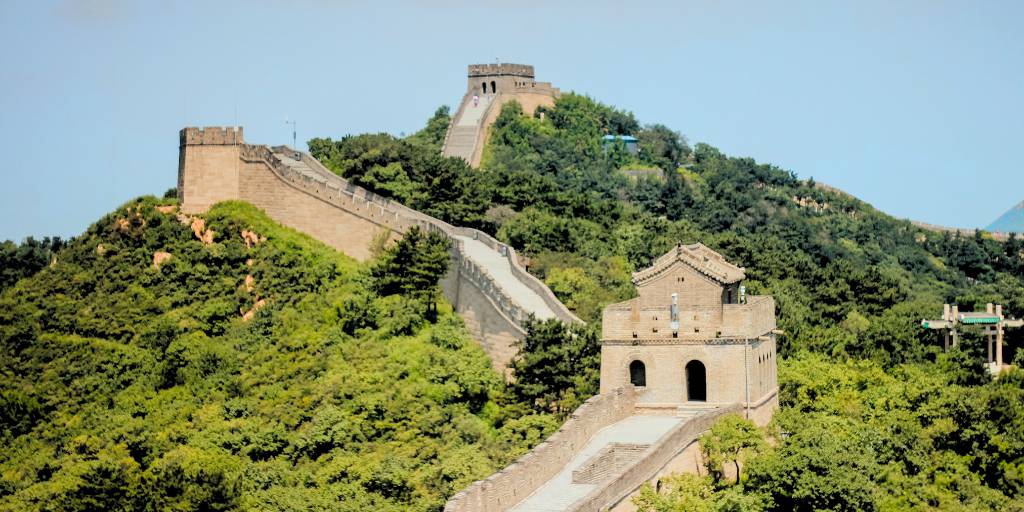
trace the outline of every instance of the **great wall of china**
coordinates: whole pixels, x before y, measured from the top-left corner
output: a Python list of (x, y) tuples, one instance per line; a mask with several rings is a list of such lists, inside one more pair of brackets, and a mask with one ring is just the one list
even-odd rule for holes
[(394, 238), (413, 226), (445, 233), (453, 242), (450, 270), (441, 284), (447, 298), (462, 317), (473, 336), (485, 349), (497, 369), (503, 371), (515, 353), (514, 342), (526, 335), (521, 324), (531, 313), (539, 318), (557, 318), (566, 322), (580, 322), (543, 283), (522, 268), (514, 249), (475, 229), (455, 227), (354, 185), (325, 168), (313, 156), (284, 147), (244, 144), (242, 128), (185, 128), (180, 133), (179, 186), (182, 212), (200, 213), (219, 201), (235, 199), (247, 201), (262, 209), (277, 222), (308, 234), (357, 259), (367, 260), (374, 239), (384, 233)]
[(537, 108), (542, 106), (551, 107), (560, 94), (560, 90), (549, 83), (535, 81), (533, 66), (517, 64), (478, 64), (468, 66), (466, 91), (448, 129), (442, 149), (444, 155), (462, 158), (473, 167), (477, 167), (481, 160), (489, 129), (500, 113), (502, 105), (514, 100), (520, 104), (527, 115), (533, 115)]
[[(702, 465), (697, 438), (725, 413), (744, 413), (759, 424), (767, 423), (778, 404), (774, 365), (774, 303), (770, 297), (746, 299), (742, 292), (743, 269), (729, 265), (721, 256), (699, 245), (677, 248), (659, 259), (656, 267), (634, 274), (644, 305), (611, 305), (605, 310), (605, 334), (632, 329), (632, 340), (602, 339), (602, 391), (579, 407), (558, 431), (508, 467), (454, 495), (445, 507), (445, 512), (632, 511), (630, 497), (643, 484), (674, 472), (699, 472)], [(186, 128), (180, 131), (178, 190), (183, 213), (202, 213), (219, 201), (244, 200), (262, 209), (275, 221), (305, 233), (359, 260), (369, 259), (375, 239), (396, 238), (413, 226), (445, 234), (452, 242), (450, 267), (441, 284), (445, 295), (501, 373), (516, 353), (515, 342), (526, 335), (522, 324), (529, 316), (581, 322), (543, 283), (522, 268), (515, 250), (480, 231), (451, 225), (349, 183), (307, 154), (287, 147), (245, 144), (241, 128)], [(443, 153), (479, 165), (488, 132), (503, 104), (516, 99), (529, 114), (541, 105), (552, 105), (559, 92), (549, 84), (534, 82), (532, 65), (470, 65), (467, 91), (446, 135)], [(685, 374), (685, 384), (667, 383)], [(621, 328), (609, 330), (611, 323), (621, 323)], [(700, 373), (690, 376), (695, 363)], [(739, 311), (742, 322), (731, 319)]]

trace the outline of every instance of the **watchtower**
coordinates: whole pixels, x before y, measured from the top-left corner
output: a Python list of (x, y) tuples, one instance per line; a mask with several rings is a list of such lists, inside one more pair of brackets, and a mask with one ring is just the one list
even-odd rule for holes
[(494, 94), (501, 92), (510, 92), (514, 89), (532, 87), (535, 83), (534, 67), (530, 65), (507, 63), (500, 63), (496, 64), (472, 64), (468, 66), (468, 91), (481, 95)]
[(180, 131), (178, 182), (178, 193), (183, 213), (195, 213), (204, 211), (217, 202), (240, 198), (240, 149), (243, 143), (243, 127), (207, 127), (203, 128), (187, 127)]
[(630, 383), (641, 390), (638, 408), (675, 410), (681, 406), (704, 407), (741, 403), (750, 418), (761, 424), (767, 423), (778, 406), (775, 354), (775, 304), (771, 296), (748, 296), (743, 285), (744, 269), (728, 263), (721, 255), (699, 243), (691, 245), (679, 245), (656, 260), (652, 266), (632, 275), (639, 297), (605, 307), (603, 313), (601, 371), (601, 392), (606, 393)]

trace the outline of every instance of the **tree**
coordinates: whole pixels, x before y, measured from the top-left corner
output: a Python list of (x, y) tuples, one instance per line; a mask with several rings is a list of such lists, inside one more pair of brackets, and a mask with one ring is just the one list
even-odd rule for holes
[(393, 245), (385, 249), (371, 271), (374, 281), (373, 286), (380, 295), (404, 294), (417, 299), (433, 298), (438, 290), (438, 282), (447, 271), (449, 260), (449, 239), (440, 232), (433, 231), (426, 233), (417, 226), (413, 226)]
[(703, 434), (700, 439), (700, 445), (705, 457), (705, 463), (710, 474), (714, 477), (716, 482), (721, 482), (724, 476), (723, 471), (724, 464), (733, 463), (736, 471), (736, 483), (741, 482), (741, 464), (751, 457), (763, 452), (767, 446), (763, 434), (753, 422), (733, 413), (718, 420), (707, 433)]
[(510, 365), (515, 379), (510, 386), (513, 395), (521, 402), (528, 404), (536, 410), (545, 412), (566, 413), (572, 410), (586, 398), (597, 392), (599, 377), (598, 367), (600, 349), (595, 328), (564, 323), (554, 318), (542, 321), (531, 318), (526, 324), (527, 335), (518, 344), (519, 352)]

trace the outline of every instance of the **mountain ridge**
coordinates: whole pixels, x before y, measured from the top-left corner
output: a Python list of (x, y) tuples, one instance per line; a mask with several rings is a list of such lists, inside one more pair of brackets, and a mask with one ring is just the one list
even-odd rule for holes
[(1021, 201), (1013, 207), (1008, 210), (986, 227), (986, 230), (1002, 232), (1024, 233), (1024, 201)]

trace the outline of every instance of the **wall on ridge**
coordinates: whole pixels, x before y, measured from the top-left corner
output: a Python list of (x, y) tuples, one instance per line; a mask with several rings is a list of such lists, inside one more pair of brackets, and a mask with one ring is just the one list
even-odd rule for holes
[(314, 173), (301, 174), (283, 164), (270, 147), (242, 143), (241, 129), (187, 128), (182, 130), (179, 164), (179, 191), (184, 213), (201, 213), (220, 200), (240, 199), (254, 204), (279, 223), (303, 232), (357, 259), (369, 259), (372, 242), (383, 235), (395, 238), (415, 224), (429, 231), (441, 231), (453, 239), (450, 270), (441, 283), (445, 295), (465, 321), (470, 332), (485, 349), (497, 370), (504, 372), (516, 351), (514, 343), (525, 335), (520, 323), (528, 316), (489, 275), (487, 271), (463, 255), (460, 241), (454, 235), (474, 237), (503, 254), (518, 279), (541, 296), (562, 321), (579, 322), (542, 283), (519, 266), (514, 251), (481, 232), (465, 228), (457, 228), (353, 185), (327, 170), (309, 155), (300, 152), (299, 157)]

